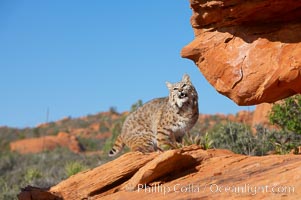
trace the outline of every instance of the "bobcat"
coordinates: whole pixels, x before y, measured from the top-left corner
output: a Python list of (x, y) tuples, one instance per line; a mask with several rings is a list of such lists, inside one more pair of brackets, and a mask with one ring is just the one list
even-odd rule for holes
[(113, 147), (109, 152), (109, 156), (115, 156), (126, 144), (133, 151), (139, 151), (145, 153), (151, 152), (159, 150), (162, 151), (162, 148), (167, 147), (173, 147), (177, 142), (181, 142), (184, 135), (188, 131), (193, 127), (198, 119), (199, 114), (198, 107), (198, 95), (196, 89), (192, 84), (188, 75), (184, 74), (181, 81), (173, 84), (166, 82), (166, 84), (169, 90), (169, 97), (160, 98), (154, 99), (148, 102), (129, 115), (124, 122), (121, 133), (117, 138)]

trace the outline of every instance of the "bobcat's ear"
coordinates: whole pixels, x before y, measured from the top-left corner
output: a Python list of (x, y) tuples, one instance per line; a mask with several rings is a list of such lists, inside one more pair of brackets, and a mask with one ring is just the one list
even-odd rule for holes
[(170, 91), (172, 88), (172, 84), (170, 82), (166, 81), (166, 85)]
[(182, 82), (189, 83), (191, 83), (189, 75), (185, 74), (184, 74), (182, 78)]

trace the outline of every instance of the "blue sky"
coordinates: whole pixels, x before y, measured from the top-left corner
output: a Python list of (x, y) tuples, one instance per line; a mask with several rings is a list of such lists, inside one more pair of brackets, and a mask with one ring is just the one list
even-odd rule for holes
[(77, 117), (108, 110), (111, 107), (116, 107), (119, 112), (126, 111), (139, 99), (145, 102), (156, 97), (168, 96), (168, 91), (165, 85), (166, 81), (175, 82), (179, 81), (184, 73), (188, 73), (197, 89), (199, 94), (199, 109), (201, 113), (211, 114), (218, 113), (235, 113), (240, 110), (252, 110), (254, 107), (240, 107), (224, 96), (219, 94), (205, 79), (193, 62), (180, 57), (180, 51), (187, 44), (192, 41), (194, 37), (190, 22), (191, 11), (188, 0), (153, 0), (149, 1), (133, 0), (92, 0), (88, 1), (66, 0), (51, 0), (46, 1), (34, 0), (5, 0), (0, 2), (0, 102), (0, 126), (4, 125), (18, 127), (34, 126), (45, 121), (47, 108), (49, 112), (49, 121), (55, 121), (66, 116)]

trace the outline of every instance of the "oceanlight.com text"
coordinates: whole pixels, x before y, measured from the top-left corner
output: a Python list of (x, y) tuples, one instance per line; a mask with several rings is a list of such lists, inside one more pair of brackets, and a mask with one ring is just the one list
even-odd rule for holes
[(210, 192), (215, 193), (236, 193), (255, 195), (259, 193), (265, 193), (284, 194), (290, 194), (295, 192), (295, 188), (294, 186), (274, 185), (262, 185), (256, 186), (248, 184), (239, 185), (235, 185), (227, 186), (216, 184), (210, 184), (209, 187)]
[[(151, 186), (151, 187), (145, 184), (138, 184), (137, 188), (136, 188), (135, 192), (154, 193), (159, 193), (165, 195), (172, 192), (179, 193), (199, 193), (203, 192), (208, 193), (232, 193), (239, 194), (250, 195), (254, 196), (261, 193), (280, 194), (288, 194), (286, 195), (292, 194), (296, 191), (294, 186), (279, 185), (275, 184), (267, 185), (254, 185), (250, 184), (232, 185), (224, 185), (213, 183), (203, 185), (199, 184), (191, 184), (185, 185), (179, 184), (169, 185), (155, 184)], [(133, 191), (130, 186), (128, 191)]]

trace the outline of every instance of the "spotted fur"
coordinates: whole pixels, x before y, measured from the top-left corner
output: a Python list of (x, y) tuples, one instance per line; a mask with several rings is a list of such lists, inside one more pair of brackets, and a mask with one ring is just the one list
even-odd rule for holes
[(166, 147), (173, 147), (176, 142), (181, 142), (183, 137), (195, 124), (199, 116), (198, 105), (198, 95), (196, 89), (192, 84), (189, 77), (186, 73), (181, 81), (173, 84), (168, 82), (166, 84), (169, 90), (169, 96), (167, 97), (154, 99), (145, 104), (129, 115), (124, 122), (121, 133), (118, 137), (112, 149), (109, 153), (109, 156), (115, 156), (126, 145), (133, 151), (139, 151), (145, 153), (166, 149)]

